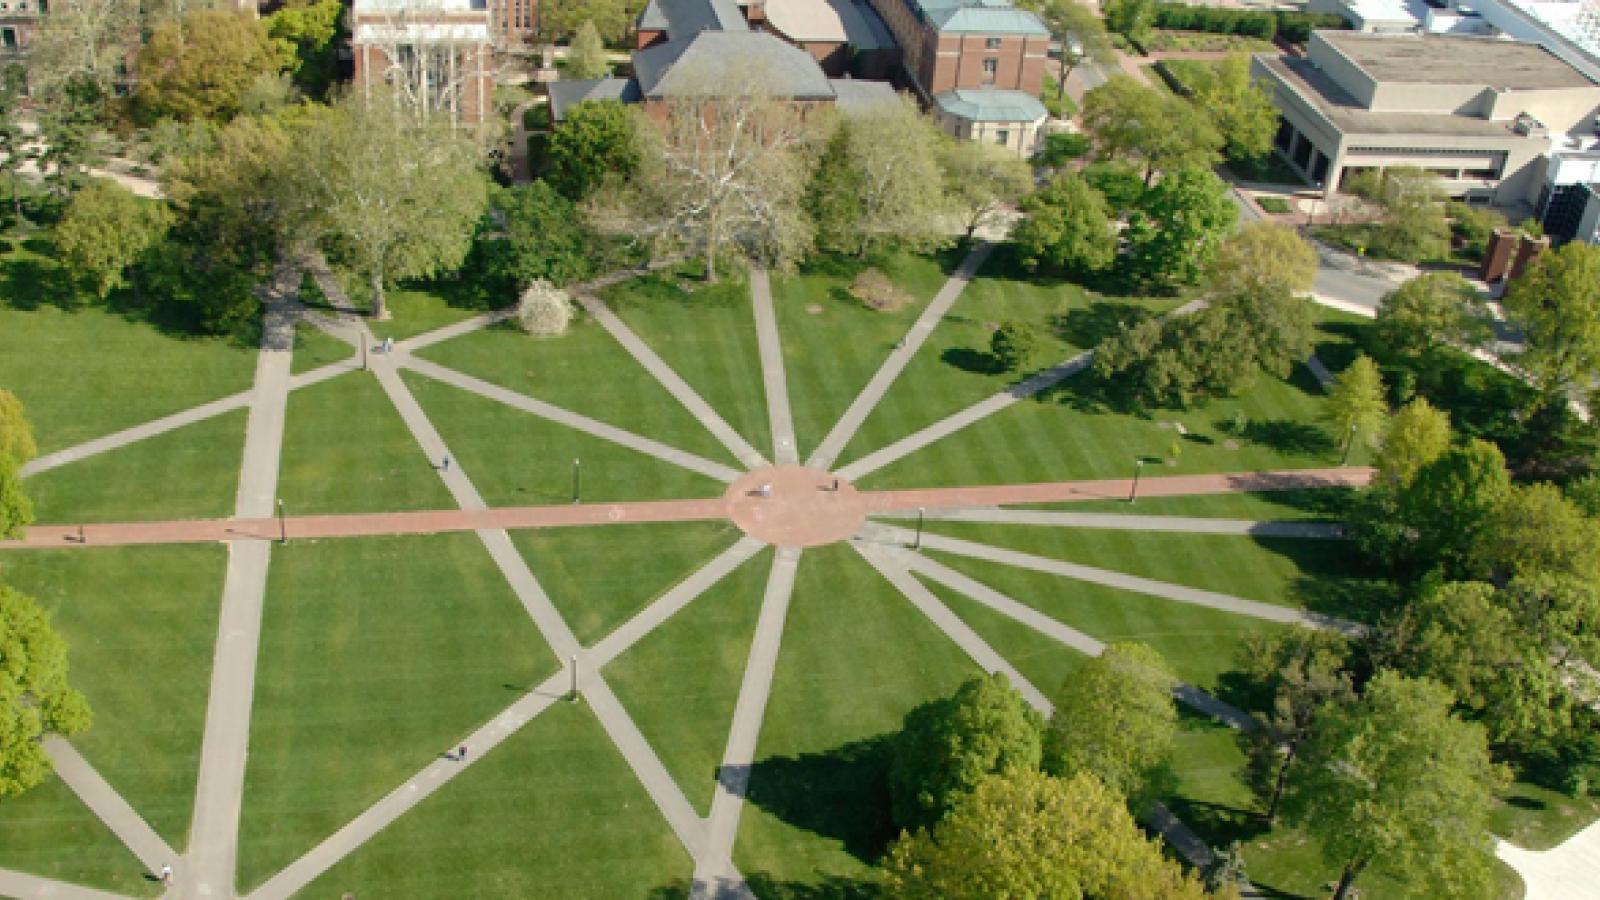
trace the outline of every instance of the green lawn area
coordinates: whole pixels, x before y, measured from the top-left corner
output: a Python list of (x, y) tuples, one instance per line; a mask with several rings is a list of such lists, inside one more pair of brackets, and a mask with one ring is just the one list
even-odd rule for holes
[(301, 322), (296, 325), (291, 371), (296, 374), (348, 359), (359, 352), (356, 348), (315, 326)]
[(1352, 544), (1345, 541), (1183, 533), (1140, 532), (1103, 529), (1021, 525), (1002, 525), (937, 521), (928, 525), (928, 531), (1034, 554), (1279, 605), (1371, 622), (1390, 605), (1393, 588), (1385, 581), (1361, 577), (1362, 563)]
[(598, 324), (582, 317), (561, 338), (535, 338), (504, 324), (484, 329), (422, 350), (419, 356), (535, 398), (720, 462), (734, 463), (732, 454)]
[(29, 477), (23, 484), (35, 505), (35, 520), (44, 523), (102, 522), (225, 517), (234, 511), (247, 411), (236, 410)]
[(1529, 849), (1539, 850), (1552, 848), (1600, 818), (1600, 798), (1592, 790), (1582, 797), (1575, 797), (1525, 781), (1516, 781), (1502, 796), (1504, 802), (1496, 809), (1491, 821), (1491, 831), (1511, 843)]
[(1237, 669), (1237, 656), (1242, 640), (1250, 634), (1285, 627), (1263, 620), (1050, 575), (932, 551), (928, 555), (1022, 603), (1104, 642), (1139, 641), (1161, 652), (1182, 679), (1205, 690), (1215, 692), (1223, 675)]
[(512, 539), (543, 588), (585, 647), (598, 641), (734, 543), (742, 535), (727, 522), (683, 522), (512, 531)]
[(592, 714), (583, 706), (559, 702), (309, 886), (299, 897), (336, 898), (348, 891), (359, 897), (544, 897), (583, 898), (645, 897), (662, 888), (685, 889), (693, 867), (688, 855)]
[(739, 691), (772, 557), (770, 552), (762, 552), (738, 568), (604, 669), (606, 678), (668, 770), (702, 816), (709, 814), (716, 776), (726, 746), (728, 729)]
[[(1094, 345), (1118, 320), (1137, 308), (1164, 311), (1177, 305), (1178, 300), (1107, 298), (1064, 280), (1031, 276), (1012, 258), (1010, 244), (998, 249), (948, 312), (840, 457), (841, 461), (853, 460), (1004, 390), (1039, 370), (1059, 363)], [(1022, 373), (997, 371), (990, 349), (993, 329), (1011, 320), (1032, 325), (1040, 336), (1040, 350), (1034, 366)]]
[(867, 307), (846, 293), (851, 281), (869, 263), (830, 257), (802, 267), (792, 275), (774, 275), (771, 281), (795, 428), (803, 459), (822, 440), (894, 349), (921, 311), (943, 285), (961, 256), (953, 251), (937, 258), (899, 254), (871, 262), (917, 301), (895, 312), (880, 312)]
[[(241, 828), (238, 885), (249, 890), (314, 846), (556, 670), (558, 664), (477, 538), (469, 533), (418, 537), (388, 537), (294, 542), (273, 552), (259, 660)], [(474, 829), (476, 840), (497, 828)]]
[[(670, 270), (666, 273), (645, 275), (608, 289), (603, 296), (610, 307), (741, 435), (766, 456), (772, 454), (771, 435), (748, 281), (743, 278), (733, 278), (708, 286), (683, 272)], [(679, 285), (692, 287), (688, 293)]]
[(277, 489), (290, 515), (454, 508), (456, 504), (433, 468), (439, 461), (427, 459), (373, 375), (354, 371), (290, 393)]
[(61, 307), (52, 304), (36, 283), (40, 268), (54, 269), (54, 262), (24, 250), (0, 256), (0, 385), (19, 396), (33, 425), (41, 454), (52, 452), (247, 389), (254, 375), (255, 351), (228, 338), (204, 338), (166, 331), (130, 312), (125, 315), (102, 306)]
[(581, 498), (586, 502), (718, 497), (727, 489), (724, 483), (633, 450), (407, 371), (402, 376), (484, 499), (491, 505), (533, 505), (572, 502), (574, 458), (581, 461)]
[[(1136, 458), (1172, 461), (1176, 449), (1176, 465), (1146, 466), (1146, 476), (1324, 467), (1338, 464), (1340, 448), (1321, 418), (1327, 400), (1306, 369), (1299, 366), (1288, 381), (1263, 376), (1240, 397), (1220, 399), (1192, 411), (1160, 410), (1148, 417), (1105, 410), (1080, 392), (1080, 375), (1044, 396), (1021, 402), (862, 478), (860, 486), (877, 489), (1131, 477)], [(1366, 463), (1365, 449), (1359, 446), (1348, 460), (1353, 466)], [(1244, 423), (1244, 434), (1233, 435), (1236, 416)], [(1189, 434), (1180, 437), (1174, 423), (1182, 423)]]
[(925, 577), (917, 576), (920, 581), (1006, 660), (1016, 667), (1018, 672), (1048, 697), (1055, 698), (1069, 678), (1073, 677), (1088, 658), (1078, 651), (982, 604)]
[(76, 747), (172, 846), (180, 851), (187, 845), (227, 551), (211, 545), (164, 546), (16, 552), (0, 555), (0, 581), (36, 598), (69, 643), (70, 681), (86, 695), (94, 714), (92, 727), (72, 739)]
[(1029, 505), (1016, 508), (1045, 509), (1085, 512), (1241, 519), (1263, 521), (1339, 521), (1355, 492), (1344, 488), (1280, 490), (1163, 497), (1140, 497), (1133, 505), (1123, 499)]
[(369, 328), (379, 341), (391, 337), (397, 341), (418, 335), (481, 314), (486, 310), (469, 306), (453, 305), (443, 292), (419, 286), (389, 290), (386, 299), (392, 318), (384, 321), (368, 320)]
[[(778, 894), (784, 885), (813, 885), (831, 878), (870, 880), (876, 876), (870, 866), (895, 834), (889, 823), (883, 761), (877, 738), (898, 729), (906, 712), (923, 702), (952, 693), (958, 684), (979, 672), (969, 659), (845, 544), (804, 552), (793, 595), (734, 856), (740, 870), (756, 884), (758, 895)], [(813, 896), (800, 887), (795, 896)]]
[(148, 879), (145, 867), (85, 805), (53, 774), (46, 781), (20, 796), (6, 799), (0, 806), (0, 867), (122, 894), (143, 897), (159, 896), (162, 892), (158, 882)]

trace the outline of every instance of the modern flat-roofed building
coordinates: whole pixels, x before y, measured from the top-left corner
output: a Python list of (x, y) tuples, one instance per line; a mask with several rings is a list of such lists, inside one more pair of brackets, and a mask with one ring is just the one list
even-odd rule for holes
[(1437, 174), (1451, 194), (1507, 206), (1535, 203), (1544, 187), (1547, 156), (1573, 134), (1594, 134), (1600, 103), (1600, 85), (1541, 45), (1490, 38), (1437, 35), (1381, 35), (1339, 31), (1314, 31), (1304, 58), (1264, 54), (1254, 57), (1253, 73), (1270, 84), (1281, 116), (1276, 149), (1309, 179), (1331, 195), (1353, 172), (1411, 165)]

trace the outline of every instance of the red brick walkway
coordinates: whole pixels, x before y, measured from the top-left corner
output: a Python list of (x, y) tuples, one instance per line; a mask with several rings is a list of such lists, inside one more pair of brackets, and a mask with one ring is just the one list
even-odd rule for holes
[[(485, 510), (436, 510), (386, 513), (296, 516), (279, 519), (232, 519), (33, 526), (21, 541), (0, 541), (0, 549), (38, 549), (89, 546), (218, 542), (242, 540), (326, 538), (576, 526), (727, 519), (748, 529), (750, 505), (766, 501), (777, 507), (793, 501), (812, 505), (808, 510), (777, 510), (788, 520), (780, 536), (752, 527), (753, 536), (776, 540), (787, 546), (810, 546), (842, 538), (833, 515), (817, 515), (815, 485), (790, 496), (781, 491), (759, 501), (747, 495), (750, 482), (761, 482), (761, 473), (751, 473), (721, 498), (494, 508)], [(864, 500), (866, 512), (875, 513), (959, 507), (1123, 499), (1129, 495), (1130, 479), (921, 489), (875, 492), (848, 492), (851, 507)], [(1347, 468), (1151, 477), (1142, 478), (1138, 493), (1141, 498), (1365, 485), (1371, 478), (1371, 468)]]

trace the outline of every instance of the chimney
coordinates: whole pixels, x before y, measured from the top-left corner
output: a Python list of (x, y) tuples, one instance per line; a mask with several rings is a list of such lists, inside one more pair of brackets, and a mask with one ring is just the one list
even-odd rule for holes
[(1500, 280), (1505, 275), (1517, 241), (1517, 232), (1508, 228), (1496, 228), (1489, 238), (1480, 268), (1480, 276), (1486, 283), (1493, 283)]
[(1536, 238), (1524, 237), (1519, 246), (1514, 260), (1507, 275), (1508, 279), (1514, 279), (1520, 276), (1531, 263), (1541, 254), (1550, 247), (1551, 242), (1548, 236)]

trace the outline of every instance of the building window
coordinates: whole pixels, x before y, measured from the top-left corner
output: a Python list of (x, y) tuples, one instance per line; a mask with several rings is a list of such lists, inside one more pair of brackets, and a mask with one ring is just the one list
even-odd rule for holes
[(1466, 169), (1461, 172), (1462, 179), (1493, 180), (1500, 178), (1500, 170), (1493, 168), (1487, 169)]
[(1004, 129), (1000, 129), (995, 132), (995, 143), (1002, 146), (1007, 146), (1009, 143), (1009, 130)]
[(0, 45), (7, 49), (16, 49), (18, 45), (17, 42), (16, 29), (7, 27), (5, 28), (0, 28)]
[(997, 59), (985, 59), (982, 63), (982, 70), (983, 74), (982, 78), (983, 84), (988, 85), (994, 84), (997, 75), (998, 63)]
[(1002, 39), (998, 37), (987, 37), (985, 44), (987, 50), (997, 50), (1001, 48)]

